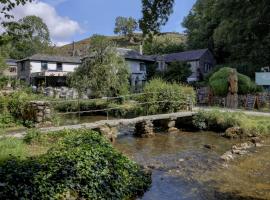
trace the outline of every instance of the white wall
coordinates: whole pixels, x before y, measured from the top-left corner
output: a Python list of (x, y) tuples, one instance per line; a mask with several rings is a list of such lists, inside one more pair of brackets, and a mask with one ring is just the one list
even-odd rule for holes
[(41, 62), (37, 62), (31, 61), (30, 64), (30, 73), (42, 72), (41, 71)]
[(67, 64), (63, 63), (62, 67), (63, 65), (63, 71), (68, 72), (74, 72), (74, 70), (80, 65), (76, 64)]
[(137, 84), (142, 84), (142, 82), (146, 80), (146, 68), (145, 66), (145, 71), (140, 71), (140, 63), (144, 63), (143, 62), (130, 60), (128, 60), (126, 61), (130, 69), (131, 77), (131, 85), (134, 86), (136, 85), (136, 81), (137, 79), (139, 82)]
[[(41, 62), (35, 61), (31, 61), (30, 63), (31, 69), (31, 73), (41, 72), (42, 71), (41, 68)], [(63, 63), (62, 65), (63, 69), (62, 71), (67, 72), (72, 72), (80, 65), (76, 64)], [(51, 70), (53, 71), (57, 69), (57, 63), (49, 62), (48, 65), (48, 71)]]

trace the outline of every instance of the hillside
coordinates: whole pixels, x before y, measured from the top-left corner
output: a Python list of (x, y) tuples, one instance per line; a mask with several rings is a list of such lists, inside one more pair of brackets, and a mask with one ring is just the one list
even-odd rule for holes
[[(76, 54), (79, 55), (85, 55), (89, 46), (91, 43), (91, 37), (88, 38), (71, 44), (65, 45), (61, 47), (57, 47), (56, 52), (60, 55), (72, 55), (73, 49), (75, 46)], [(110, 40), (114, 42), (118, 47), (124, 48), (128, 48), (132, 49), (139, 50), (139, 46), (142, 40), (142, 35), (140, 34), (136, 34), (134, 40), (135, 41), (131, 43), (126, 37), (122, 36), (107, 36)], [(156, 36), (156, 39), (160, 41), (164, 41), (169, 38), (169, 39), (174, 41), (175, 44), (183, 45), (186, 41), (186, 36), (183, 34), (175, 33), (171, 32), (173, 33), (163, 33), (158, 36)]]

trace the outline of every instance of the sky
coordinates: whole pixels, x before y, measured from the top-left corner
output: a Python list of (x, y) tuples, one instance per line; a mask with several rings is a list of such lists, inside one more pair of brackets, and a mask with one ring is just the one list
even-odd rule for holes
[[(12, 12), (16, 20), (28, 15), (35, 15), (41, 17), (48, 27), (51, 35), (52, 41), (58, 46), (84, 39), (94, 34), (113, 35), (114, 26), (115, 22), (115, 18), (119, 16), (130, 17), (130, 16), (136, 19), (141, 19), (141, 0), (36, 0), (35, 2), (29, 3), (24, 6), (20, 6), (14, 9)], [(183, 32), (184, 28), (180, 25), (183, 19), (190, 11), (196, 0), (175, 0), (174, 12), (171, 16), (167, 24), (162, 28), (162, 32)]]

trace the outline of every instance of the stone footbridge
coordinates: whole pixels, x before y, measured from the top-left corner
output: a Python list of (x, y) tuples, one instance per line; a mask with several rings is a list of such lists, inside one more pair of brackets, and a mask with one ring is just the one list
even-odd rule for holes
[[(87, 123), (75, 125), (70, 125), (66, 126), (56, 127), (40, 128), (39, 130), (43, 133), (65, 130), (69, 129), (83, 129), (83, 128), (95, 130), (103, 134), (113, 141), (117, 137), (118, 133), (118, 127), (124, 126), (135, 125), (135, 129), (134, 134), (139, 137), (150, 137), (154, 136), (154, 130), (155, 126), (161, 127), (166, 131), (173, 131), (177, 130), (176, 126), (178, 122), (182, 122), (180, 121), (188, 118), (190, 121), (192, 116), (198, 113), (199, 110), (210, 111), (214, 109), (208, 108), (194, 108), (193, 111), (182, 112), (166, 114), (155, 115), (147, 116), (143, 116), (131, 119), (108, 120), (104, 120), (91, 123)], [(265, 113), (249, 111), (237, 110), (223, 109), (219, 109), (219, 111), (224, 112), (241, 112), (247, 115), (255, 116), (270, 117), (270, 113)], [(5, 135), (5, 137), (10, 137), (23, 138), (26, 134), (26, 132), (21, 132), (17, 133), (10, 133)]]
[[(118, 127), (124, 126), (135, 125), (135, 130), (134, 134), (139, 137), (150, 137), (154, 135), (154, 128), (157, 124), (165, 130), (169, 131), (178, 130), (175, 126), (177, 120), (184, 118), (191, 117), (198, 112), (188, 111), (190, 112), (182, 112), (167, 114), (144, 116), (131, 119), (107, 120), (98, 121), (98, 122), (80, 124), (76, 125), (72, 125), (56, 127), (40, 128), (39, 130), (43, 133), (65, 130), (69, 129), (73, 130), (80, 129), (90, 129), (95, 130), (103, 134), (112, 141), (117, 137), (118, 133)], [(20, 138), (24, 137), (26, 134), (26, 132), (19, 133), (15, 133), (8, 135), (13, 137)]]

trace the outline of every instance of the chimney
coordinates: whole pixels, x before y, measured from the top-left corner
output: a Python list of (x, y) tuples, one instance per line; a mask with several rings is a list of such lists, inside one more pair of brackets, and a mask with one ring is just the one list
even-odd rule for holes
[(143, 55), (143, 43), (141, 43), (140, 46), (140, 54)]

